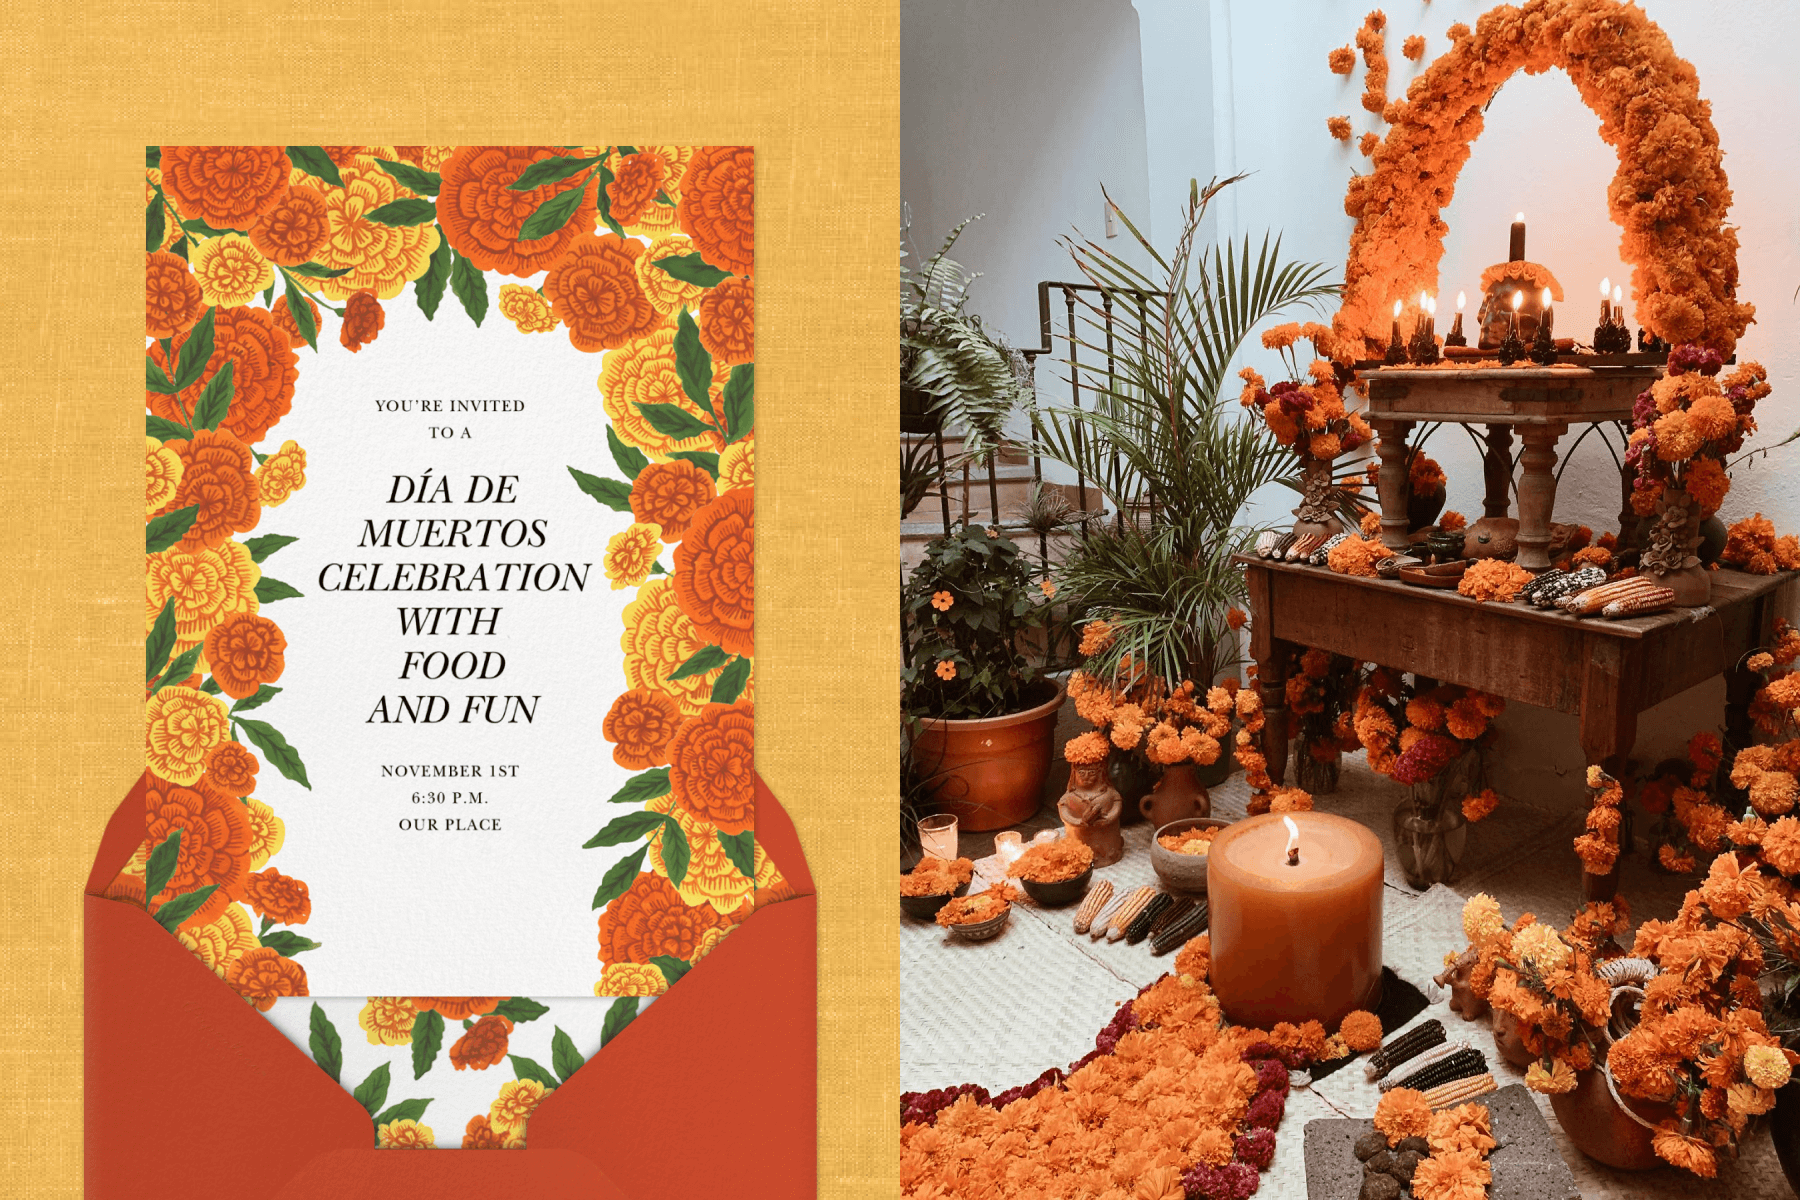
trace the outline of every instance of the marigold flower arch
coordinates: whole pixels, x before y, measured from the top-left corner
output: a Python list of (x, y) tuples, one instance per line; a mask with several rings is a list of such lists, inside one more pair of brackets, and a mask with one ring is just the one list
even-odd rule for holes
[(1447, 225), (1440, 216), (1484, 123), (1483, 110), (1500, 86), (1520, 69), (1532, 75), (1560, 66), (1601, 121), (1600, 135), (1618, 153), (1619, 167), (1608, 190), (1609, 213), (1622, 229), (1621, 256), (1632, 268), (1637, 321), (1669, 343), (1698, 343), (1729, 354), (1754, 316), (1754, 306), (1737, 302), (1737, 232), (1724, 221), (1731, 199), (1718, 137), (1692, 65), (1677, 56), (1666, 34), (1635, 5), (1615, 0), (1530, 0), (1521, 6), (1503, 5), (1483, 14), (1473, 31), (1453, 29), (1455, 43), (1382, 112), (1391, 129), (1373, 154), (1374, 171), (1352, 179), (1345, 196), (1346, 213), (1357, 219), (1346, 267), (1343, 304), (1333, 321), (1339, 356), (1348, 359), (1377, 354), (1387, 339), (1393, 298), (1435, 290)]

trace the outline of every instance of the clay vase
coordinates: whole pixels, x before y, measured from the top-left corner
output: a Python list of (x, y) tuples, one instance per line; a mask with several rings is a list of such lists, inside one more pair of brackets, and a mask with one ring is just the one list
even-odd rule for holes
[(1112, 749), (1107, 764), (1106, 773), (1111, 786), (1117, 790), (1123, 802), (1123, 824), (1134, 824), (1141, 819), (1140, 801), (1155, 787), (1156, 778), (1150, 766), (1141, 753), (1136, 751), (1127, 752)]
[(1123, 857), (1124, 847), (1119, 825), (1122, 806), (1120, 794), (1107, 780), (1105, 763), (1073, 764), (1068, 789), (1058, 803), (1058, 812), (1064, 823), (1067, 836), (1084, 843), (1094, 854), (1094, 866), (1111, 865)]
[(1184, 762), (1166, 766), (1161, 779), (1150, 793), (1140, 798), (1138, 804), (1139, 810), (1153, 828), (1158, 829), (1172, 822), (1192, 817), (1209, 817), (1211, 812), (1209, 791), (1198, 782), (1193, 764)]
[[(1594, 1160), (1622, 1170), (1645, 1171), (1661, 1164), (1652, 1147), (1653, 1132), (1627, 1114), (1614, 1099), (1602, 1068), (1577, 1072), (1577, 1086), (1572, 1092), (1550, 1095), (1550, 1103), (1559, 1123), (1577, 1148)], [(1627, 1100), (1633, 1110), (1653, 1125), (1672, 1114), (1668, 1106), (1635, 1100)]]
[(1495, 1008), (1492, 1012), (1492, 1033), (1497, 1051), (1505, 1061), (1517, 1067), (1523, 1068), (1538, 1060), (1537, 1056), (1527, 1049), (1519, 1034), (1517, 1018), (1504, 1011)]
[(1292, 529), (1297, 539), (1312, 534), (1329, 537), (1343, 528), (1336, 514), (1331, 461), (1305, 456), (1301, 458), (1302, 503), (1293, 512), (1297, 519)]
[(1614, 899), (1617, 893), (1620, 874), (1620, 865), (1616, 860), (1613, 869), (1604, 875), (1597, 875), (1584, 870), (1582, 874), (1582, 890), (1584, 900), (1588, 902), (1609, 902)]
[(1702, 564), (1699, 554), (1701, 539), (1701, 510), (1699, 504), (1683, 488), (1670, 485), (1659, 501), (1659, 514), (1646, 535), (1646, 545), (1640, 556), (1641, 573), (1675, 592), (1674, 604), (1679, 607), (1696, 607), (1709, 603), (1712, 575)]
[(933, 765), (932, 799), (939, 810), (955, 814), (963, 831), (986, 831), (1006, 828), (1029, 819), (1038, 811), (1050, 769), (1057, 715), (1065, 699), (1064, 684), (1044, 681), (1030, 698), (1034, 706), (1024, 711), (992, 718), (972, 719), (926, 718), (920, 721), (913, 748), (921, 761)]
[(1791, 1083), (1775, 1091), (1776, 1101), (1770, 1117), (1769, 1130), (1784, 1174), (1795, 1193), (1800, 1195), (1800, 1083)]

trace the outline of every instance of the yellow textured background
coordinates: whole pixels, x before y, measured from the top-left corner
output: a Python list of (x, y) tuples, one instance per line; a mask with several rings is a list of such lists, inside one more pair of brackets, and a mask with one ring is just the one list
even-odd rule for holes
[(0, 596), (0, 1195), (78, 1196), (81, 1158), (81, 888), (104, 821), (141, 769), (140, 412), (141, 156), (145, 143), (544, 142), (752, 143), (758, 151), (758, 763), (798, 822), (820, 890), (820, 1196), (845, 1198), (896, 1193), (897, 977), (891, 881), (896, 782), (896, 273), (899, 135), (898, 5), (895, 0), (601, 4), (136, 3), (9, 5), (1, 18), (0, 337), (8, 367), (0, 378), (0, 501), (9, 547)]

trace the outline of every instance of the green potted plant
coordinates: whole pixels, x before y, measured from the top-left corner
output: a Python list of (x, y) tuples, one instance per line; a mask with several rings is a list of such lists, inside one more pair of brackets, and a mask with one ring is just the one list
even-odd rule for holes
[(999, 829), (1026, 820), (1038, 810), (1049, 769), (1056, 715), (1064, 700), (1063, 684), (1044, 676), (1028, 651), (1031, 635), (1049, 622), (1054, 588), (1012, 540), (987, 527), (963, 523), (931, 542), (902, 590), (902, 702), (912, 738), (912, 758), (931, 764), (929, 802), (956, 815), (963, 830)]

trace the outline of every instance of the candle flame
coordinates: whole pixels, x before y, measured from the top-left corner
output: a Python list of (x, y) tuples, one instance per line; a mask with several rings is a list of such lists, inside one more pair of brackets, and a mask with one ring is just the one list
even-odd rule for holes
[(1395, 300), (1393, 312), (1396, 320), (1401, 314), (1403, 305), (1401, 300)]
[(1286, 850), (1290, 862), (1298, 852), (1299, 842), (1299, 829), (1295, 822), (1289, 817), (1285, 816), (1281, 819), (1289, 834)]
[(1427, 300), (1426, 305), (1427, 312), (1431, 315), (1435, 317), (1436, 307), (1436, 301), (1434, 296)]
[(1522, 211), (1515, 214), (1515, 223), (1524, 223), (1524, 215)]
[(1426, 292), (1422, 290), (1419, 297), (1419, 305), (1422, 310), (1426, 308), (1428, 303), (1428, 296)]
[(1551, 290), (1547, 287), (1542, 290), (1541, 297), (1541, 307), (1545, 309), (1550, 308), (1552, 300)]
[(1618, 304), (1622, 302), (1622, 287), (1615, 285), (1612, 290), (1613, 303)]
[(1523, 298), (1523, 293), (1522, 289), (1515, 289), (1511, 298), (1511, 307), (1516, 311), (1522, 306)]
[(1466, 293), (1460, 290), (1457, 297), (1457, 308), (1459, 313), (1466, 307)]
[(1609, 277), (1604, 277), (1600, 283), (1599, 288), (1602, 299), (1610, 295), (1612, 287), (1611, 282)]

